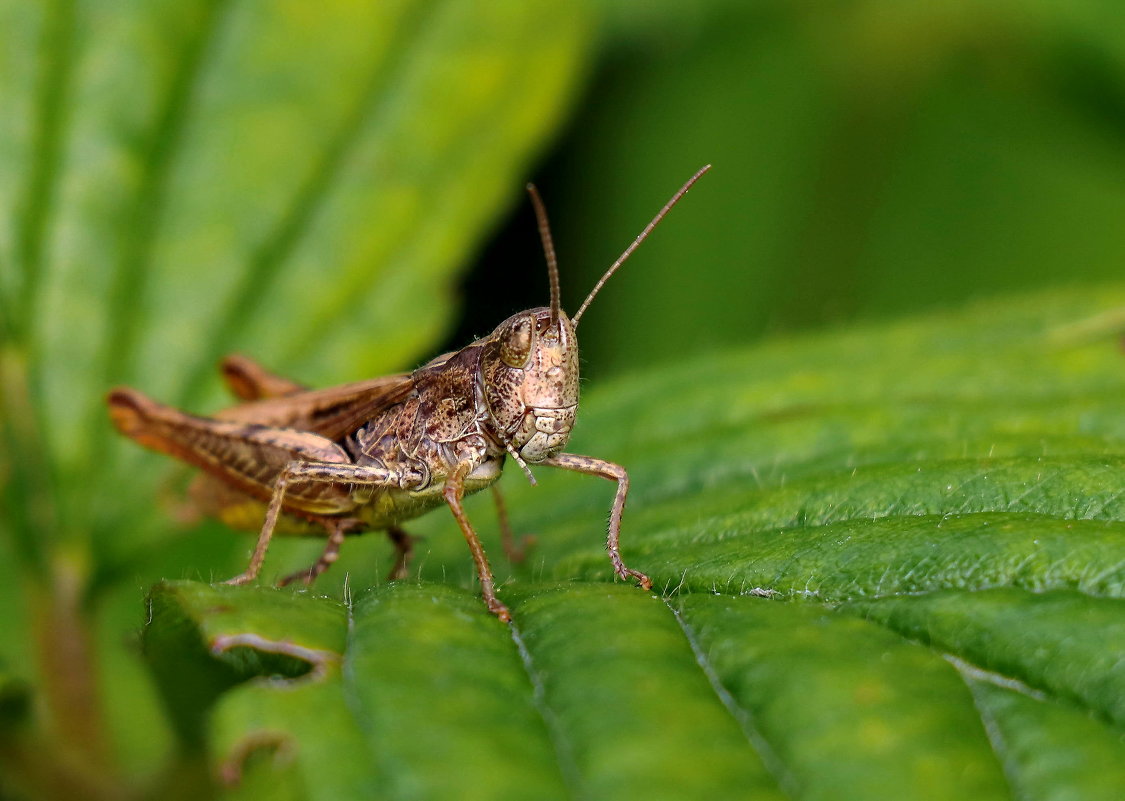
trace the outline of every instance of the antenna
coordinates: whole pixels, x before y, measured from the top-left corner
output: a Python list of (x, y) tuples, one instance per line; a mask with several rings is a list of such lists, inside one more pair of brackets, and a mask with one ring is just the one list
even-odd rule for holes
[(534, 184), (529, 183), (526, 188), (531, 198), (536, 214), (541, 240), (547, 263), (550, 283), (550, 318), (552, 327), (557, 326), (560, 308), (560, 292), (557, 260), (545, 207)]
[(672, 197), (615, 262), (609, 268), (597, 283), (581, 305), (578, 311), (572, 318), (572, 323), (576, 329), (582, 315), (603, 286), (646, 238), (665, 216), (705, 173), (712, 167), (709, 163), (697, 171)]

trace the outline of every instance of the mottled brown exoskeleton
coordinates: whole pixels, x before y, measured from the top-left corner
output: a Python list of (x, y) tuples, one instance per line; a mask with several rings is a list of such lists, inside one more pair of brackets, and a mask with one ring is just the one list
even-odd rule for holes
[[(152, 449), (170, 454), (204, 471), (190, 491), (197, 506), (235, 527), (261, 530), (247, 570), (227, 583), (243, 584), (257, 578), (274, 531), (327, 535), (325, 550), (313, 566), (282, 580), (282, 584), (298, 579), (310, 583), (336, 560), (344, 535), (375, 529), (387, 530), (398, 551), (393, 577), (405, 577), (412, 539), (398, 525), (444, 503), (449, 506), (470, 547), (488, 609), (506, 622), (511, 614), (497, 597), (487, 557), (461, 505), (464, 496), (495, 484), (509, 455), (535, 483), (527, 464), (552, 466), (608, 478), (618, 484), (608, 527), (607, 549), (617, 575), (649, 590), (653, 582), (643, 573), (625, 566), (618, 549), (629, 476), (622, 466), (600, 459), (563, 452), (574, 424), (579, 398), (577, 327), (581, 317), (602, 286), (710, 165), (697, 172), (670, 200), (599, 281), (572, 319), (561, 309), (557, 266), (545, 211), (535, 189), (529, 186), (548, 263), (551, 290), (550, 306), (523, 311), (502, 322), (491, 334), (456, 352), (444, 354), (411, 372), (315, 391), (269, 373), (248, 359), (230, 356), (221, 364), (225, 380), (243, 403), (205, 419), (157, 403), (131, 388), (114, 389), (107, 398), (112, 421), (123, 434)], [(501, 523), (510, 553), (511, 541), (501, 503)]]

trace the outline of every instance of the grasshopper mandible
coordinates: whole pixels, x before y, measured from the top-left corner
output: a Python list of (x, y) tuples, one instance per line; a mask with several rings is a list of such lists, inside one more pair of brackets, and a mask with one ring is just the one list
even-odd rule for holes
[(571, 319), (561, 308), (557, 263), (545, 210), (534, 185), (527, 186), (537, 217), (550, 280), (550, 305), (518, 313), (501, 323), (491, 334), (458, 351), (441, 355), (414, 371), (316, 391), (271, 374), (244, 357), (227, 357), (221, 366), (226, 383), (243, 402), (206, 419), (158, 403), (131, 388), (115, 388), (106, 399), (116, 428), (145, 447), (172, 455), (204, 471), (191, 490), (197, 505), (236, 528), (261, 529), (247, 569), (227, 583), (244, 584), (257, 578), (275, 529), (289, 533), (320, 533), (328, 538), (322, 554), (310, 568), (282, 579), (282, 584), (299, 579), (309, 584), (335, 561), (345, 535), (378, 528), (386, 531), (397, 549), (392, 578), (404, 578), (412, 541), (398, 524), (447, 503), (470, 548), (488, 610), (507, 622), (511, 613), (497, 596), (487, 556), (461, 504), (464, 496), (495, 484), (509, 455), (535, 484), (528, 464), (545, 465), (603, 477), (618, 484), (608, 524), (607, 549), (616, 574), (650, 590), (650, 577), (625, 565), (619, 551), (620, 528), (630, 479), (624, 467), (601, 459), (562, 452), (574, 424), (579, 397), (579, 372), (576, 328), (598, 291), (708, 168), (708, 164), (687, 181), (608, 269)]

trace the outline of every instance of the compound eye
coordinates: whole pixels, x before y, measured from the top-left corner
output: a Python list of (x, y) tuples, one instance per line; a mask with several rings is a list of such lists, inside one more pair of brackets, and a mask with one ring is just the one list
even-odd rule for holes
[(532, 348), (533, 338), (533, 325), (530, 317), (521, 317), (515, 321), (503, 332), (500, 342), (500, 355), (505, 364), (512, 367), (521, 368), (525, 365)]

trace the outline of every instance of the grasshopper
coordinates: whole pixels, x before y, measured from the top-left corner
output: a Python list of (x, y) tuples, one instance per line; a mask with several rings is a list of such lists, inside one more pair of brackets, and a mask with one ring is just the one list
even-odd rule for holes
[[(651, 590), (651, 578), (625, 565), (619, 547), (621, 522), (629, 485), (626, 469), (606, 460), (563, 452), (575, 421), (579, 397), (579, 370), (576, 331), (582, 315), (607, 281), (708, 168), (708, 164), (684, 184), (604, 274), (571, 319), (561, 308), (557, 262), (545, 209), (534, 186), (528, 185), (548, 267), (551, 305), (514, 314), (487, 336), (458, 351), (441, 355), (413, 371), (315, 391), (270, 373), (245, 357), (227, 357), (221, 367), (227, 385), (243, 403), (208, 417), (198, 417), (155, 402), (132, 388), (115, 388), (106, 399), (116, 429), (145, 447), (174, 456), (203, 471), (190, 490), (197, 507), (236, 528), (259, 529), (258, 540), (246, 570), (226, 583), (245, 584), (258, 576), (274, 531), (327, 536), (325, 548), (313, 566), (281, 580), (312, 582), (336, 560), (346, 534), (385, 529), (397, 550), (391, 578), (404, 578), (413, 540), (398, 525), (445, 503), (450, 509), (470, 548), (487, 608), (503, 621), (510, 621), (509, 609), (498, 599), (487, 556), (462, 506), (464, 496), (494, 485), (509, 455), (535, 485), (529, 464), (550, 466), (607, 478), (617, 485), (608, 525), (607, 548), (616, 575)], [(503, 504), (496, 494), (507, 550), (512, 551)]]

